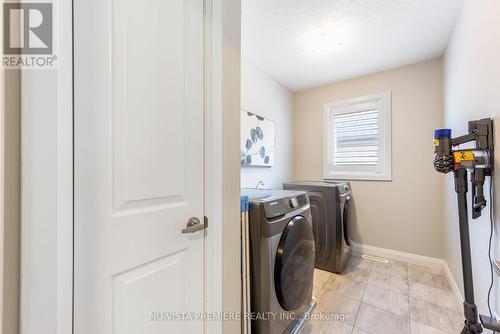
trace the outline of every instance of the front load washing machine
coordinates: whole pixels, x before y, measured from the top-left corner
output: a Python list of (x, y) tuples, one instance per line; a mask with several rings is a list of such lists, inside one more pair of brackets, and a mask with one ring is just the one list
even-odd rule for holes
[(292, 333), (296, 331), (300, 318), (310, 308), (313, 301), (312, 296), (313, 278), (315, 258), (315, 247), (308, 195), (302, 191), (265, 190), (243, 189), (241, 194), (248, 196), (250, 200), (249, 218), (251, 254), (251, 296), (252, 334), (275, 334)]
[(350, 182), (319, 181), (298, 181), (298, 182), (283, 183), (283, 189), (307, 191), (310, 199), (312, 217), (316, 247), (316, 268), (321, 269), (335, 273), (340, 273), (344, 268), (350, 256), (350, 243), (348, 235), (349, 227), (349, 219), (350, 205), (352, 201), (352, 194)]

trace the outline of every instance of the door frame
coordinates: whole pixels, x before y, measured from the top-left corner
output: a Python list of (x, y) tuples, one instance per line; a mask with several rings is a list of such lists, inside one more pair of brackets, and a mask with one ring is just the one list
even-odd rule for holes
[[(39, 163), (32, 142), (37, 140), (36, 135), (23, 135), (23, 140), (22, 159), (33, 163), (22, 164), (22, 175), (31, 176), (22, 182), (22, 243), (22, 269), (26, 267), (30, 274), (21, 279), (21, 327), (31, 328), (40, 324), (40, 317), (45, 316), (47, 311), (37, 316), (31, 307), (39, 304), (42, 297), (39, 292), (31, 290), (34, 282), (37, 281), (37, 272), (30, 269), (33, 264), (29, 254), (36, 251), (35, 244), (28, 234), (32, 225), (45, 223), (41, 218), (35, 222), (33, 217), (38, 217), (39, 206), (32, 205), (24, 196), (43, 193), (42, 186), (33, 180), (43, 174), (50, 183), (57, 186), (55, 198), (46, 198), (42, 200), (50, 206), (50, 216), (55, 217), (57, 229), (49, 232), (57, 241), (57, 285), (53, 293), (57, 295), (57, 310), (52, 310), (55, 314), (49, 329), (57, 328), (57, 334), (73, 333), (73, 302), (74, 200), (74, 157), (73, 116), (74, 108), (73, 95), (74, 91), (73, 68), (73, 0), (58, 1), (57, 8), (58, 55), (57, 86), (47, 80), (41, 72), (29, 72), (23, 71), (21, 92), (23, 101), (30, 101), (22, 109), (22, 129), (28, 129), (38, 109), (33, 107), (41, 97), (35, 97), (22, 93), (32, 91), (31, 83), (38, 85), (46, 83), (57, 92), (56, 101), (43, 101), (42, 108), (54, 107), (58, 109), (50, 127), (56, 130), (56, 139), (49, 143), (55, 147), (55, 154), (48, 155), (46, 163)], [(227, 185), (223, 189), (224, 173), (224, 159), (233, 159), (233, 152), (223, 152), (223, 129), (231, 124), (223, 124), (224, 101), (229, 98), (223, 85), (223, 53), (228, 47), (224, 41), (223, 32), (225, 28), (223, 20), (228, 14), (237, 15), (241, 13), (231, 13), (231, 6), (227, 4), (234, 0), (205, 0), (205, 34), (204, 38), (205, 72), (205, 214), (209, 219), (209, 227), (206, 231), (205, 244), (205, 268), (203, 281), (205, 285), (205, 312), (222, 313), (224, 308), (222, 291), (224, 274), (223, 267), (223, 224), (239, 225), (229, 220), (222, 201)], [(209, 334), (222, 333), (223, 327), (222, 321), (206, 321), (205, 333)], [(239, 162), (236, 150), (234, 155), (239, 173)], [(239, 182), (233, 186), (239, 194)], [(53, 264), (55, 259), (46, 259)], [(43, 217), (48, 217), (45, 210)], [(38, 328), (43, 332), (44, 328)]]
[[(4, 209), (5, 195), (4, 180), (5, 166), (4, 151), (5, 139), (4, 141), (5, 133), (4, 129), (5, 111), (5, 105), (4, 70), (0, 68), (0, 249), (2, 250), (0, 256), (0, 333), (4, 326), (4, 319), (3, 315), (5, 306), (6, 306), (4, 294), (4, 272), (7, 272), (4, 268), (5, 259), (4, 244), (5, 235), (4, 232)], [(0, 36), (3, 36), (3, 24), (0, 28)], [(0, 14), (3, 18), (3, 8), (0, 8)]]
[[(222, 301), (222, 223), (223, 212), (222, 207), (222, 152), (221, 148), (222, 144), (222, 78), (220, 74), (222, 67), (222, 43), (221, 0), (205, 0), (204, 14), (205, 18), (204, 33), (204, 55), (205, 71), (204, 75), (205, 81), (204, 87), (205, 125), (205, 151), (204, 155), (205, 169), (204, 200), (205, 214), (209, 219), (209, 226), (205, 233), (205, 257), (204, 261), (205, 267), (204, 274), (205, 290), (205, 312), (222, 312), (223, 308)], [(222, 333), (222, 324), (219, 320), (205, 323), (205, 334), (211, 334)], [(213, 291), (221, 291), (214, 295)]]

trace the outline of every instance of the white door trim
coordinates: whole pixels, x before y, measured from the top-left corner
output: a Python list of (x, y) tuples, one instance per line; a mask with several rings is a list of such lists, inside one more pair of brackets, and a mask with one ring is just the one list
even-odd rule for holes
[[(57, 298), (57, 310), (53, 310), (55, 323), (42, 322), (43, 324), (57, 329), (57, 334), (68, 334), (73, 332), (73, 161), (73, 37), (73, 10), (72, 1), (59, 1), (57, 17), (58, 33), (58, 52), (57, 87), (53, 87), (57, 92), (57, 99), (54, 103), (57, 110), (57, 124), (52, 127), (57, 129), (56, 154), (48, 157), (51, 161), (46, 165), (25, 164), (22, 168), (22, 174), (41, 175), (40, 171), (33, 173), (36, 169), (57, 166), (57, 174), (48, 169), (46, 176), (52, 184), (57, 185), (57, 197), (45, 199), (53, 208), (50, 216), (56, 217), (57, 230), (50, 232), (57, 234), (57, 291), (53, 291)], [(205, 252), (206, 256), (205, 269), (206, 312), (222, 312), (222, 211), (222, 163), (223, 159), (222, 142), (222, 0), (205, 0), (206, 27), (205, 46), (206, 63), (205, 74), (205, 165), (205, 213), (209, 220), (209, 227), (206, 233)], [(21, 327), (30, 328), (40, 325), (40, 320), (30, 316), (37, 310), (24, 311), (28, 306), (43, 305), (39, 295), (25, 293), (37, 279), (36, 275), (22, 279)], [(30, 267), (29, 253), (35, 250), (32, 240), (22, 240), (22, 262)], [(44, 190), (35, 182), (22, 183), (22, 193), (27, 194), (39, 194)], [(206, 333), (222, 333), (222, 321), (208, 321), (206, 325)], [(35, 152), (28, 146), (31, 142), (25, 141), (22, 148), (23, 160), (34, 161)], [(36, 73), (29, 73), (23, 76), (24, 84), (29, 85), (34, 75), (37, 85), (43, 84), (46, 79)], [(23, 126), (29, 122), (37, 110), (29, 107), (23, 109)], [(22, 216), (37, 217), (37, 209), (23, 203)], [(30, 107), (37, 104), (37, 97), (26, 95), (22, 96), (22, 100), (30, 99)], [(23, 218), (22, 229), (29, 229), (33, 221), (25, 224)], [(43, 224), (42, 217), (35, 223)], [(38, 327), (41, 333), (47, 328)], [(46, 310), (39, 315), (47, 314)], [(54, 258), (46, 261), (54, 262)], [(54, 85), (48, 81), (47, 85)]]
[[(206, 231), (205, 246), (205, 311), (211, 313), (222, 312), (223, 308), (222, 292), (223, 288), (222, 239), (223, 205), (223, 194), (222, 183), (223, 179), (222, 120), (222, 7), (222, 0), (205, 0), (205, 45), (204, 49), (205, 61), (205, 166), (205, 213), (209, 220), (209, 226)], [(222, 334), (222, 321), (211, 321), (205, 323), (205, 334)]]
[[(72, 42), (72, 0), (58, 1), (54, 19), (56, 30), (58, 66), (57, 70), (21, 70), (21, 157), (22, 161), (21, 170), (21, 280), (20, 331), (24, 334), (31, 334), (32, 329), (36, 328), (43, 332), (51, 331), (58, 334), (72, 333), (73, 260), (73, 167)], [(49, 234), (55, 242), (56, 258), (31, 258), (40, 251), (39, 246)], [(55, 269), (54, 279), (58, 281), (55, 287), (40, 286), (47, 275), (41, 279), (40, 275), (45, 265)], [(41, 309), (47, 295), (58, 296), (49, 308)], [(31, 229), (40, 225), (47, 226), (47, 235), (40, 236)], [(39, 140), (43, 142), (47, 150), (41, 160), (38, 144)], [(47, 183), (53, 185), (56, 189), (45, 189)], [(43, 117), (47, 120), (43, 125), (38, 122)], [(53, 73), (56, 73), (57, 81), (53, 80)], [(53, 98), (53, 92), (57, 93), (57, 98)], [(52, 320), (47, 321), (48, 312)], [(54, 231), (49, 229), (55, 225)], [(46, 192), (51, 194), (43, 197)]]
[[(5, 134), (4, 130), (5, 108), (5, 102), (4, 71), (2, 68), (0, 71), (0, 248), (2, 251), (0, 255), (0, 332), (3, 327), (3, 317), (5, 301), (4, 300), (4, 260), (5, 256), (4, 249), (4, 203), (5, 199), (4, 192), (5, 194), (4, 185), (5, 162), (4, 155), (4, 142)], [(3, 24), (0, 27), (0, 36), (3, 36)], [(0, 17), (3, 17), (3, 8), (0, 8)]]
[(58, 17), (59, 51), (59, 66), (57, 80), (57, 153), (57, 188), (57, 235), (57, 258), (57, 282), (57, 303), (58, 307), (57, 314), (57, 334), (72, 333), (73, 329), (73, 200), (74, 196), (73, 181), (73, 40), (72, 36), (73, 26), (73, 10), (72, 1), (62, 1), (58, 3), (60, 13)]

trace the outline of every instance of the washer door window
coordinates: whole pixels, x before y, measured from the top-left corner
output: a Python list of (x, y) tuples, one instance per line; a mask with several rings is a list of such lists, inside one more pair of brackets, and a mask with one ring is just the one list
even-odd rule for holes
[(343, 213), (343, 225), (344, 239), (347, 245), (350, 246), (350, 242), (348, 236), (348, 219), (349, 207), (351, 200), (351, 196), (348, 195), (345, 200), (344, 204)]
[(275, 273), (274, 278), (277, 297), (280, 304), (285, 310), (290, 311), (296, 310), (306, 303), (311, 291), (312, 287), (315, 257), (315, 246), (311, 223), (301, 216), (295, 216), (287, 225), (281, 237), (277, 251), (275, 263)]

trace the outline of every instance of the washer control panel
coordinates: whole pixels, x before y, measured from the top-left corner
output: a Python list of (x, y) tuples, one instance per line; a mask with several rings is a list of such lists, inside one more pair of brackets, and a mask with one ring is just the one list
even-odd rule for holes
[(284, 196), (273, 196), (263, 199), (266, 216), (268, 218), (272, 218), (284, 215), (292, 211), (297, 210), (305, 205), (309, 204), (308, 195), (304, 192), (290, 191)]

